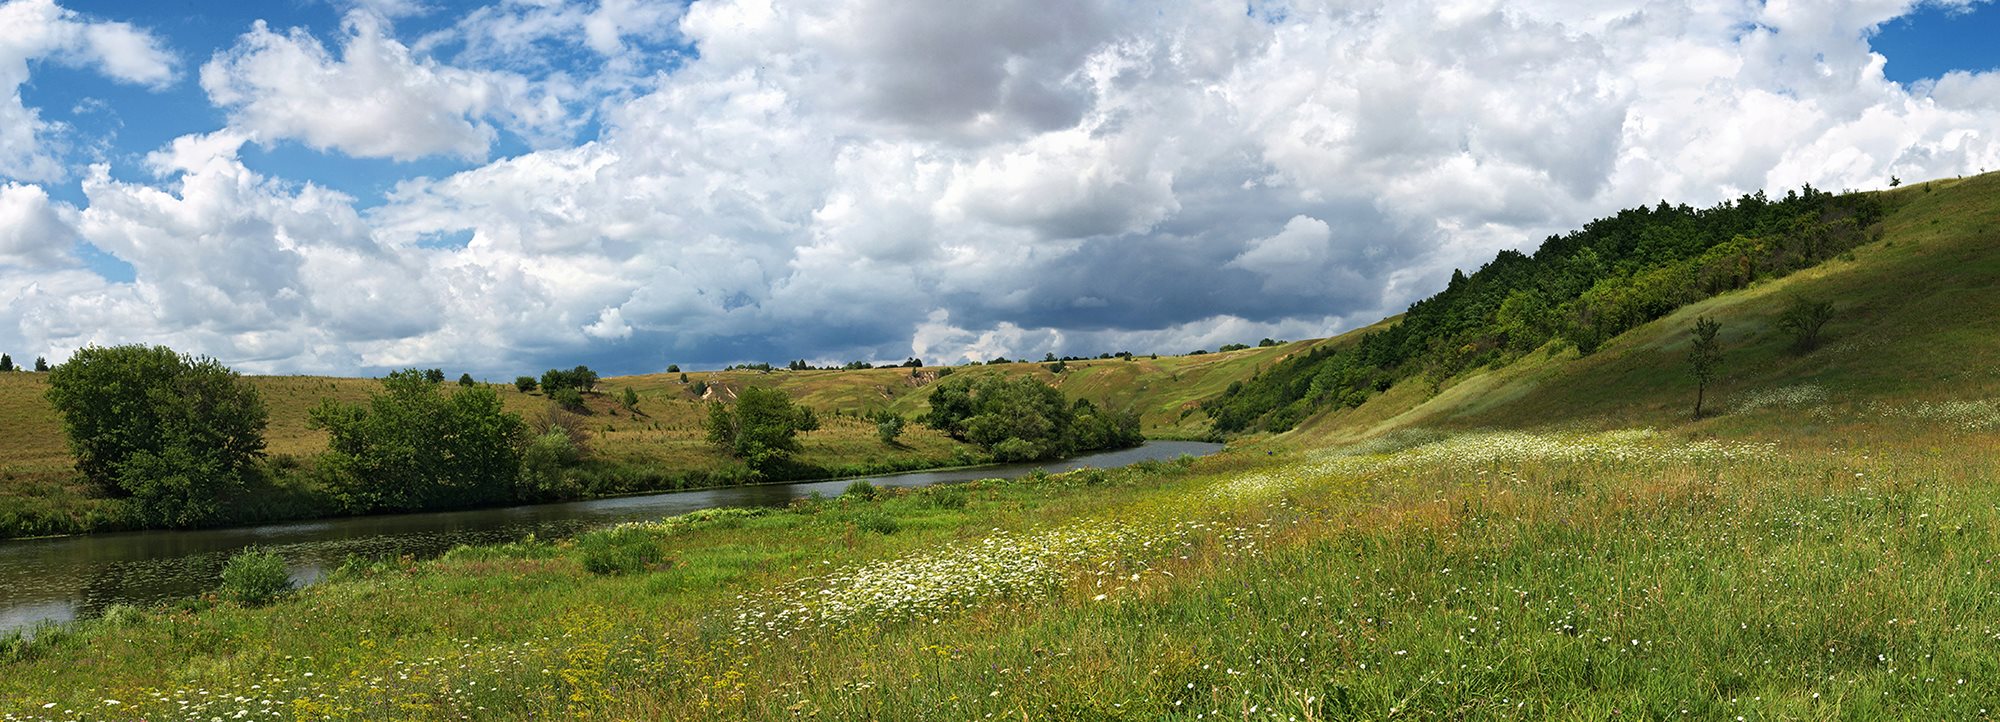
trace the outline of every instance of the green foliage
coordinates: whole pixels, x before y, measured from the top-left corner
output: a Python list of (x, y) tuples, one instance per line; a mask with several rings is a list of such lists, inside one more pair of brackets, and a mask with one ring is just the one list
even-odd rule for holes
[(708, 393), (709, 385), (706, 381), (695, 381), (690, 387), (690, 392), (697, 398), (705, 397)]
[(1249, 344), (1233, 343), (1231, 344), (1225, 344), (1219, 347), (1218, 352), (1225, 353), (1234, 351), (1243, 350), (1250, 348)]
[(569, 370), (548, 369), (542, 376), (540, 383), (545, 392), (552, 393), (560, 389), (574, 389), (581, 393), (594, 391), (600, 377), (596, 372), (583, 365), (579, 365)]
[(849, 519), (859, 531), (883, 535), (889, 535), (900, 531), (901, 525), (895, 517), (879, 509), (871, 508), (855, 512)]
[(930, 396), (930, 410), (923, 420), (926, 425), (984, 448), (1001, 461), (1022, 461), (1055, 458), (1079, 451), (1137, 445), (1141, 440), (1136, 413), (1104, 413), (1086, 401), (1070, 404), (1058, 390), (1031, 377), (988, 376), (977, 379), (957, 378), (937, 383)]
[(458, 380), (458, 384), (462, 387), (468, 387), (473, 386), (477, 383), (469, 373), (462, 373), (461, 377)]
[(573, 498), (581, 491), (567, 472), (582, 461), (583, 451), (562, 428), (552, 428), (532, 437), (522, 450), (520, 477), (516, 498), (522, 501), (540, 501)]
[(255, 474), (255, 463), (263, 454), (267, 413), (260, 396), (235, 373), (215, 360), (179, 355), (166, 347), (127, 346), (83, 348), (49, 377), (48, 399), (61, 415), (80, 472), (107, 494), (132, 499), (140, 516), (150, 523), (166, 526), (194, 526), (219, 519), (225, 506)]
[(1687, 358), (1691, 375), (1697, 380), (1698, 390), (1694, 411), (1695, 418), (1701, 418), (1703, 411), (1703, 403), (1706, 389), (1716, 377), (1722, 360), (1721, 346), (1717, 337), (1720, 326), (1717, 321), (1704, 316), (1697, 319), (1691, 330), (1691, 343)]
[(14, 363), (10, 355), (4, 353), (0, 353), (0, 373), (12, 372), (16, 370)]
[(560, 387), (548, 392), (547, 397), (559, 407), (566, 410), (580, 413), (587, 409), (581, 390), (571, 387)]
[(681, 368), (676, 364), (669, 364), (665, 370), (666, 373), (681, 373)]
[(496, 393), (488, 386), (463, 387), (447, 395), (415, 369), (394, 372), (383, 380), (384, 389), (364, 405), (326, 401), (309, 413), (312, 425), (330, 432), (329, 450), (321, 457), (320, 467), (330, 491), (349, 512), (406, 511), (491, 504), (514, 499), (514, 486), (520, 473), (522, 420), (502, 406)]
[(622, 525), (584, 534), (576, 539), (576, 547), (580, 552), (583, 565), (588, 572), (601, 575), (638, 573), (659, 565), (665, 558), (660, 539), (655, 532), (640, 525)]
[(227, 561), (221, 574), (222, 585), (219, 592), (225, 598), (245, 606), (260, 606), (270, 602), (290, 591), (293, 585), (282, 558), (272, 551), (250, 548), (236, 554)]
[(38, 356), (35, 361), (34, 367), (34, 371), (38, 373), (45, 373), (50, 371), (50, 367), (45, 358)]
[(639, 401), (639, 397), (635, 391), (629, 387), (625, 387), (622, 391), (620, 399), (622, 406), (629, 410), (636, 410), (636, 406)]
[(445, 373), (440, 369), (434, 368), (423, 371), (423, 378), (427, 381), (434, 384), (442, 384), (445, 379)]
[(514, 390), (525, 394), (536, 389), (536, 387), (542, 385), (532, 376), (516, 376), (514, 379)]
[(1833, 305), (1829, 302), (1794, 296), (1779, 320), (1778, 327), (1792, 339), (1791, 347), (1794, 352), (1803, 354), (1812, 351), (1820, 345), (1822, 328), (1834, 317)]
[(892, 412), (883, 411), (871, 417), (875, 424), (878, 436), (884, 444), (895, 444), (905, 427), (905, 418)]
[(1666, 204), (1632, 209), (1587, 224), (1582, 230), (1548, 238), (1532, 256), (1508, 250), (1471, 275), (1456, 271), (1446, 289), (1412, 305), (1398, 322), (1340, 348), (1322, 347), (1275, 364), (1246, 383), (1202, 404), (1218, 431), (1285, 431), (1318, 409), (1356, 406), (1399, 381), (1421, 377), (1435, 390), (1468, 369), (1505, 362), (1556, 340), (1588, 353), (1627, 330), (1663, 316), (1688, 303), (1818, 263), (1869, 240), (1882, 211), (1873, 196), (1825, 194), (1808, 186), (1777, 201), (1759, 193), (1703, 210)]
[(706, 426), (709, 442), (745, 461), (754, 469), (762, 472), (771, 470), (775, 464), (799, 449), (796, 432), (818, 428), (817, 418), (810, 410), (793, 404), (782, 391), (759, 387), (748, 387), (739, 393), (734, 406), (712, 401)]
[(871, 500), (877, 497), (880, 490), (866, 479), (851, 482), (843, 489), (842, 496), (865, 500)]

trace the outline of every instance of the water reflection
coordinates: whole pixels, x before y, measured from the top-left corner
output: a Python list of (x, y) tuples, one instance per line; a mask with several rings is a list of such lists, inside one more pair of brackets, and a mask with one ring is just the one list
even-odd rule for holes
[[(215, 587), (227, 557), (248, 546), (265, 546), (283, 555), (296, 581), (311, 583), (352, 555), (370, 559), (410, 554), (420, 558), (435, 557), (457, 545), (504, 543), (532, 534), (545, 539), (572, 536), (581, 531), (620, 522), (653, 519), (723, 506), (781, 506), (816, 493), (834, 497), (852, 481), (845, 480), (702, 490), (577, 502), (476, 510), (291, 522), (253, 527), (191, 531), (148, 531), (0, 542), (0, 632), (99, 614), (111, 604), (146, 604), (199, 594)], [(1095, 454), (1055, 463), (1013, 465), (871, 477), (877, 486), (909, 487), (1020, 475), (1040, 468), (1054, 473), (1086, 467), (1110, 468), (1147, 460), (1213, 453), (1222, 447), (1214, 443), (1159, 441), (1131, 449)]]

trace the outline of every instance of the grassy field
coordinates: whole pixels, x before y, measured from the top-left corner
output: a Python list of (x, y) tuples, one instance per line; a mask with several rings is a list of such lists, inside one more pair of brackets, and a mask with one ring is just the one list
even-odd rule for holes
[[(1622, 337), (1591, 357), (1547, 353), (1454, 379), (1435, 395), (1422, 381), (1202, 461), (825, 500), (767, 513), (713, 514), (635, 527), (666, 559), (622, 575), (585, 570), (597, 539), (464, 550), (437, 561), (365, 563), (266, 609), (196, 601), (171, 609), (127, 610), (6, 645), (0, 709), (24, 719), (496, 719), (1235, 719), (1972, 718), (2000, 708), (2000, 333), (1992, 325), (2000, 250), (2000, 176), (1896, 191), (1885, 240), (1816, 270), (1705, 301)], [(1721, 320), (1728, 353), (1712, 416), (1693, 420), (1683, 359), (1686, 328), (1701, 314)], [(1789, 293), (1828, 297), (1840, 311), (1823, 349), (1789, 354), (1770, 320)], [(822, 384), (826, 404), (854, 403), (909, 395)], [(1149, 424), (1177, 413), (1165, 398), (1149, 407)]]

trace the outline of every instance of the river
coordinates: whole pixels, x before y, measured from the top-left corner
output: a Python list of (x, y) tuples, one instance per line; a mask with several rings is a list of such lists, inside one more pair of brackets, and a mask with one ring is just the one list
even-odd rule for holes
[[(198, 594), (217, 587), (221, 568), (232, 554), (254, 545), (282, 554), (296, 583), (310, 584), (351, 555), (372, 558), (409, 554), (421, 558), (433, 558), (456, 546), (503, 543), (532, 534), (545, 539), (569, 537), (590, 529), (628, 521), (650, 520), (716, 507), (783, 506), (816, 493), (834, 497), (854, 479), (716, 488), (573, 502), (458, 511), (326, 519), (211, 530), (123, 532), (0, 542), (0, 633), (95, 615), (112, 604), (144, 605)], [(989, 466), (869, 477), (878, 486), (907, 487), (1024, 475), (1040, 468), (1052, 473), (1088, 467), (1111, 468), (1144, 461), (1206, 455), (1222, 449), (1221, 444), (1155, 440), (1134, 448), (1084, 455), (1056, 462)]]

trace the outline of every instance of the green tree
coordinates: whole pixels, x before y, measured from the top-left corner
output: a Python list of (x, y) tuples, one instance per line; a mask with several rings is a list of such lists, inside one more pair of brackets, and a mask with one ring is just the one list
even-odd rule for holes
[(423, 371), (423, 378), (427, 381), (434, 384), (442, 384), (445, 379), (445, 374), (442, 369), (434, 368)]
[(792, 404), (787, 396), (781, 391), (759, 387), (747, 387), (739, 393), (734, 405), (712, 401), (707, 425), (708, 438), (710, 442), (748, 463), (754, 470), (767, 471), (778, 462), (799, 449), (796, 434), (807, 427), (817, 428), (817, 421), (808, 409)]
[(1102, 413), (1086, 401), (1069, 403), (1060, 391), (1029, 376), (1012, 379), (996, 376), (977, 379), (954, 378), (937, 383), (929, 397), (931, 409), (923, 418), (924, 424), (961, 440), (977, 444), (1003, 462), (1053, 458), (1084, 450), (1129, 445), (1140, 440), (1136, 415)]
[(0, 373), (13, 372), (15, 369), (14, 363), (10, 355), (4, 353), (0, 353)]
[(534, 391), (539, 386), (536, 377), (523, 375), (516, 378), (514, 383), (517, 389), (521, 393), (528, 393)]
[(548, 398), (560, 407), (569, 411), (581, 413), (586, 411), (587, 407), (581, 392), (577, 388), (564, 386), (560, 386), (547, 393)]
[(626, 387), (622, 389), (621, 400), (621, 404), (628, 410), (636, 410), (636, 406), (639, 401), (639, 397), (633, 389)]
[(1719, 323), (1707, 317), (1699, 317), (1691, 331), (1692, 339), (1688, 357), (1690, 371), (1696, 380), (1698, 388), (1694, 412), (1695, 419), (1701, 418), (1706, 389), (1715, 379), (1722, 361), (1722, 350), (1718, 339)]
[(679, 383), (684, 385), (689, 383), (689, 378), (687, 374), (683, 372), (680, 372), (678, 378)]
[(1792, 338), (1792, 351), (1802, 354), (1812, 351), (1820, 345), (1822, 328), (1834, 317), (1834, 308), (1830, 302), (1794, 297), (1779, 319), (1778, 327)]
[(472, 376), (468, 373), (463, 373), (457, 382), (460, 387), (470, 387), (475, 385), (476, 383)]
[(225, 506), (256, 473), (256, 461), (263, 456), (267, 412), (258, 393), (234, 372), (213, 359), (183, 356), (163, 346), (132, 345), (81, 349), (49, 377), (48, 399), (61, 415), (79, 471), (108, 495), (133, 498), (139, 512), (148, 522), (170, 526), (193, 526), (221, 519)]
[(870, 418), (875, 423), (878, 436), (885, 444), (894, 445), (905, 427), (906, 421), (902, 416), (886, 411), (876, 413)]
[(669, 364), (666, 369), (666, 373), (681, 373), (681, 368), (676, 364)]
[(506, 411), (491, 387), (476, 386), (445, 393), (421, 371), (411, 369), (392, 373), (383, 380), (383, 393), (373, 394), (367, 404), (344, 404), (329, 400), (310, 411), (312, 426), (330, 431), (329, 449), (320, 462), (331, 492), (349, 511), (407, 511), (497, 503), (511, 500), (519, 470), (523, 423), (518, 415)]
[(34, 371), (38, 373), (45, 373), (50, 371), (50, 367), (45, 358), (38, 356), (35, 361), (34, 367)]

